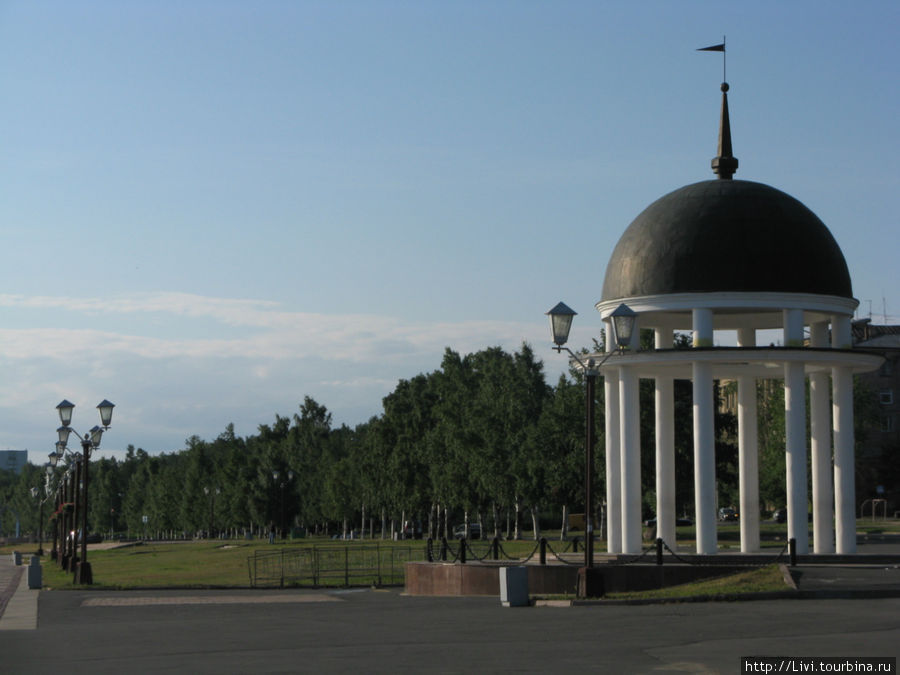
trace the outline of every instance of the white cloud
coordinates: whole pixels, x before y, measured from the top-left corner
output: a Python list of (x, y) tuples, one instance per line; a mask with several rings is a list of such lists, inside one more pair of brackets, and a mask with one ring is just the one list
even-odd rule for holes
[[(401, 359), (453, 345), (462, 350), (477, 349), (487, 344), (507, 344), (520, 342), (523, 337), (534, 332), (536, 326), (505, 322), (478, 321), (436, 324), (401, 320), (391, 317), (353, 314), (335, 315), (282, 311), (276, 302), (211, 298), (181, 293), (154, 294), (106, 300), (40, 296), (36, 297), (0, 295), (0, 307), (24, 308), (39, 311), (63, 308), (89, 319), (92, 314), (101, 313), (121, 318), (121, 330), (102, 330), (87, 328), (0, 329), (4, 355), (8, 358), (69, 358), (85, 353), (99, 354), (124, 353), (143, 358), (201, 357), (212, 358), (247, 357), (265, 359), (315, 357), (363, 362), (374, 358)], [(254, 329), (251, 334), (232, 338), (217, 337), (185, 338), (179, 336), (178, 317), (211, 319), (232, 326), (240, 325)], [(128, 316), (142, 311), (172, 314), (166, 328), (172, 337), (162, 338), (130, 333)]]
[[(0, 295), (0, 307), (15, 308), (18, 325), (52, 325), (61, 307), (67, 309), (65, 328), (7, 327), (0, 329), (0, 369), (6, 381), (0, 399), (0, 446), (32, 449), (50, 444), (46, 435), (56, 429), (54, 405), (64, 397), (77, 403), (85, 424), (94, 417), (93, 401), (108, 398), (117, 404), (114, 429), (105, 441), (120, 449), (130, 443), (153, 452), (179, 449), (190, 434), (213, 439), (232, 421), (239, 435), (254, 434), (259, 424), (272, 423), (275, 414), (293, 414), (305, 395), (311, 395), (333, 412), (336, 423), (356, 424), (381, 411), (381, 399), (401, 380), (438, 368), (446, 346), (465, 354), (496, 344), (513, 351), (525, 340), (536, 344), (546, 339), (544, 320), (530, 324), (498, 321), (422, 322), (375, 315), (343, 314), (329, 315), (288, 311), (276, 302), (206, 297), (181, 293), (161, 293), (117, 297), (113, 299)], [(149, 336), (147, 330), (159, 331), (134, 318), (137, 313), (160, 314), (166, 332)], [(564, 368), (565, 360), (552, 357), (547, 364)], [(102, 328), (95, 328), (102, 313)]]

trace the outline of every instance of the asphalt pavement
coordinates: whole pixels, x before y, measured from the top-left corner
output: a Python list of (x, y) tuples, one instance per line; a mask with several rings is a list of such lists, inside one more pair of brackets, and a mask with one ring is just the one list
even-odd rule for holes
[[(0, 619), (0, 669), (4, 672), (53, 673), (298, 673), (313, 672), (544, 673), (579, 667), (602, 673), (739, 673), (741, 656), (896, 656), (900, 642), (900, 597), (900, 576), (898, 566), (860, 564), (801, 567), (798, 587), (830, 591), (808, 599), (570, 607), (503, 608), (497, 598), (433, 598), (404, 596), (400, 590), (273, 590), (67, 591), (37, 592), (18, 579), (14, 595)], [(21, 594), (24, 607), (34, 606), (37, 626), (10, 625), (10, 613)], [(0, 593), (16, 573), (7, 555), (0, 559)]]

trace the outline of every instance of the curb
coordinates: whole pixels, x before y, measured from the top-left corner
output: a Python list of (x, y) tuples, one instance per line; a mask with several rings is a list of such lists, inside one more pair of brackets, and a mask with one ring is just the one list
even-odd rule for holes
[(900, 598), (900, 589), (894, 590), (836, 590), (809, 591), (791, 590), (754, 593), (691, 596), (671, 598), (626, 599), (600, 599), (544, 600), (532, 600), (532, 606), (539, 607), (619, 606), (628, 605), (647, 605), (713, 602), (741, 602), (765, 600), (800, 600), (845, 599), (850, 600)]

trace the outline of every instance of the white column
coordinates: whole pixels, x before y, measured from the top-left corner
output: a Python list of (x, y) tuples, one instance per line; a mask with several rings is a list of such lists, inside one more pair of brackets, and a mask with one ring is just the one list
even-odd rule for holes
[(712, 347), (714, 343), (713, 340), (713, 312), (709, 309), (694, 309), (692, 312), (692, 334), (694, 347)]
[[(790, 362), (785, 364), (785, 431), (787, 512), (788, 538), (796, 540), (796, 550), (798, 554), (808, 554), (808, 517), (807, 494), (806, 449), (806, 414), (805, 375), (803, 363)], [(784, 310), (784, 342), (786, 346), (802, 346), (803, 332), (802, 310)]]
[(694, 466), (696, 533), (696, 553), (701, 554), (716, 554), (717, 546), (715, 503), (716, 505), (713, 387), (712, 369), (709, 363), (701, 362), (693, 362), (693, 421), (694, 443)]
[[(758, 439), (758, 424), (756, 378), (748, 375), (739, 375), (738, 380), (738, 417), (739, 471), (741, 552), (754, 552), (760, 550), (759, 519)], [(740, 329), (738, 333), (738, 344), (742, 347), (755, 347), (755, 329)]]
[(612, 553), (621, 553), (621, 506), (620, 447), (621, 443), (619, 430), (620, 418), (619, 391), (619, 378), (617, 369), (605, 369), (604, 381), (605, 403), (605, 435), (607, 526), (607, 552)]
[(851, 320), (850, 316), (844, 315), (834, 315), (832, 318), (832, 348), (839, 349), (852, 349), (852, 343)]
[[(831, 459), (831, 421), (829, 379), (829, 372), (818, 371), (809, 374), (810, 388), (810, 422), (813, 522), (813, 538), (814, 554), (834, 554), (833, 529), (832, 525), (833, 511), (833, 489)], [(817, 322), (810, 325), (810, 346), (814, 348), (823, 348), (828, 346), (828, 322)]]
[(789, 310), (783, 310), (784, 336), (784, 346), (789, 347), (804, 347), (804, 336), (803, 332), (804, 326), (804, 314), (802, 309), (791, 309)]
[[(674, 382), (671, 376), (658, 376), (655, 381), (656, 495), (657, 537), (662, 538), (670, 548), (675, 549), (676, 545), (675, 463), (674, 444)], [(671, 329), (655, 329), (655, 348), (666, 349), (673, 347), (673, 333)]]
[[(715, 467), (714, 408), (712, 368), (708, 362), (693, 361), (693, 411), (695, 506), (696, 526), (696, 550), (698, 554), (715, 554), (717, 549), (716, 519), (715, 508), (716, 500)], [(711, 310), (703, 309), (693, 309), (693, 342), (695, 347), (713, 346), (713, 323)]]
[(639, 382), (637, 373), (633, 368), (621, 367), (619, 380), (620, 390), (621, 477), (622, 521), (622, 551), (627, 554), (640, 553), (642, 545), (641, 514), (640, 420), (639, 409)]
[[(833, 388), (834, 466), (836, 551), (839, 554), (856, 553), (855, 484), (854, 433), (853, 428), (853, 382), (851, 369), (844, 367), (837, 367), (832, 369)], [(833, 316), (832, 321), (832, 347), (837, 348), (851, 348), (850, 318), (846, 316)]]

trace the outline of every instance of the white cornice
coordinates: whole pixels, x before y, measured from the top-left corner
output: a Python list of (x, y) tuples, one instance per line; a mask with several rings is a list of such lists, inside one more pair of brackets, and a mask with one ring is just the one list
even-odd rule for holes
[[(855, 350), (803, 348), (713, 348), (649, 350), (613, 354), (600, 368), (601, 372), (623, 367), (635, 368), (642, 378), (671, 377), (678, 379), (691, 379), (693, 363), (699, 362), (711, 364), (715, 379), (733, 379), (741, 375), (779, 379), (783, 378), (785, 363), (802, 363), (807, 374), (814, 372), (829, 372), (836, 367), (850, 368), (854, 373), (865, 372), (877, 369), (884, 360), (881, 355)], [(594, 354), (586, 357), (600, 361), (606, 354)]]
[(806, 323), (830, 320), (833, 315), (852, 316), (859, 303), (856, 299), (836, 296), (796, 293), (758, 293), (714, 292), (710, 293), (685, 293), (630, 297), (598, 302), (595, 306), (604, 319), (622, 303), (626, 304), (639, 315), (639, 325), (643, 328), (665, 328), (677, 330), (690, 330), (692, 326), (691, 309), (712, 309), (714, 316), (714, 329), (719, 330), (746, 328), (764, 329), (781, 327), (781, 311), (787, 309), (804, 310)]

